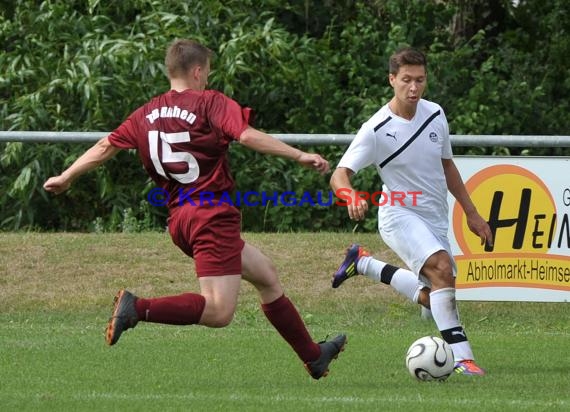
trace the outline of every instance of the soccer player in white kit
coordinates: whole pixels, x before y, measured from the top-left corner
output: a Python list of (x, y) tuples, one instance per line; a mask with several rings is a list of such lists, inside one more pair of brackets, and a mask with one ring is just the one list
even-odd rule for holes
[(348, 278), (360, 274), (390, 285), (413, 301), (431, 309), (433, 318), (444, 340), (451, 345), (454, 354), (456, 372), (468, 375), (484, 375), (485, 371), (475, 364), (471, 346), (459, 319), (455, 296), (455, 279), (456, 267), (447, 235), (449, 223), (448, 217), (447, 190), (455, 197), (465, 212), (470, 230), (481, 238), (481, 242), (493, 243), (492, 235), (488, 224), (477, 211), (454, 164), (447, 120), (443, 110), (438, 104), (422, 99), (427, 80), (427, 62), (424, 54), (412, 48), (403, 48), (390, 57), (389, 80), (394, 90), (393, 98), (363, 124), (332, 175), (330, 183), (335, 192), (342, 188), (354, 200), (347, 203), (349, 217), (354, 220), (362, 220), (368, 209), (367, 201), (359, 197), (350, 180), (353, 174), (370, 165), (375, 166), (383, 182), (383, 197), (378, 213), (378, 228), (383, 241), (394, 250), (411, 270), (396, 267), (375, 259), (360, 245), (354, 244), (348, 249), (346, 257), (333, 277), (332, 285), (335, 289)]

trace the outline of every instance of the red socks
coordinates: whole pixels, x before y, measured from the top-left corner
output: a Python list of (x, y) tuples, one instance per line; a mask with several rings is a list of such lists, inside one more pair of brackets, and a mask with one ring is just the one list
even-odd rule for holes
[(320, 348), (318, 344), (313, 341), (308, 332), (304, 323), (295, 307), (289, 299), (283, 294), (281, 297), (270, 303), (261, 305), (263, 311), (268, 319), (281, 335), (289, 344), (303, 362), (310, 362), (316, 360), (320, 355)]
[(202, 315), (205, 305), (205, 299), (202, 295), (194, 293), (180, 294), (182, 295), (148, 299), (138, 298), (135, 303), (136, 310), (139, 320), (149, 322), (176, 325), (190, 325), (198, 323)]
[[(186, 293), (181, 295), (147, 299), (137, 298), (135, 305), (139, 321), (176, 325), (190, 325), (199, 323), (205, 306), (205, 299), (202, 295), (194, 293)], [(269, 304), (262, 304), (262, 309), (267, 318), (298, 355), (303, 362), (310, 362), (316, 360), (320, 355), (320, 346), (313, 341), (304, 323), (295, 307), (287, 297), (283, 295)]]

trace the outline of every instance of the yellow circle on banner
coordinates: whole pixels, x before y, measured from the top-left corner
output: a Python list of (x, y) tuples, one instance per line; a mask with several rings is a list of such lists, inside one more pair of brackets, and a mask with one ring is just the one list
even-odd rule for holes
[(481, 216), (488, 221), (494, 235), (494, 247), (485, 249), (479, 237), (472, 233), (468, 227), (466, 216), (459, 203), (455, 202), (452, 219), (454, 233), (459, 247), (465, 255), (476, 254), (492, 251), (498, 253), (546, 253), (550, 247), (556, 228), (556, 205), (548, 188), (540, 178), (525, 168), (512, 165), (496, 165), (484, 169), (472, 176), (465, 184), (473, 202)]

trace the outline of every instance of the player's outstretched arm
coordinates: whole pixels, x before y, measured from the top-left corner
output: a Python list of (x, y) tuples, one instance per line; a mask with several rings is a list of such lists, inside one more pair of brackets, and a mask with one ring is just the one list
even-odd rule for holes
[(240, 143), (249, 148), (262, 153), (278, 156), (294, 160), (306, 167), (314, 169), (322, 174), (329, 172), (330, 168), (328, 161), (317, 154), (304, 152), (289, 145), (271, 136), (252, 127), (249, 127), (240, 134)]
[(442, 163), (448, 189), (460, 204), (465, 212), (469, 229), (475, 234), (480, 237), (482, 245), (486, 243), (491, 246), (493, 245), (493, 238), (491, 230), (488, 224), (482, 216), (478, 212), (469, 195), (458, 170), (453, 160), (451, 159), (442, 159)]
[(120, 149), (111, 145), (107, 136), (99, 141), (81, 156), (67, 169), (59, 176), (50, 177), (43, 186), (46, 191), (59, 194), (69, 189), (74, 180), (83, 174), (94, 169), (115, 155)]

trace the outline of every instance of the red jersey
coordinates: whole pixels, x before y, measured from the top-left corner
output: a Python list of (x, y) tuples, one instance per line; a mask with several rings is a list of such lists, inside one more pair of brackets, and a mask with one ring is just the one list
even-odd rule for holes
[(180, 194), (211, 192), (217, 195), (223, 192), (231, 192), (234, 187), (234, 180), (230, 173), (227, 152), (231, 142), (239, 139), (240, 134), (248, 127), (252, 109), (241, 107), (238, 103), (219, 92), (212, 90), (198, 91), (186, 90), (182, 92), (171, 90), (156, 97), (135, 111), (116, 129), (108, 137), (111, 144), (122, 149), (136, 149), (147, 173), (156, 183), (170, 194), (169, 208), (177, 206)]

